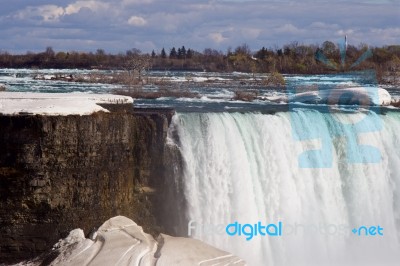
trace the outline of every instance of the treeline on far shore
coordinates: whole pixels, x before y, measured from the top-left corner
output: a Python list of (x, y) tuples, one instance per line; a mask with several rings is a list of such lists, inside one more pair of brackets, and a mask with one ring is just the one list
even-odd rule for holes
[[(248, 45), (244, 44), (224, 52), (208, 48), (200, 52), (183, 46), (178, 48), (163, 49), (159, 52), (143, 53), (135, 48), (119, 54), (110, 54), (99, 48), (96, 52), (78, 52), (74, 51), (64, 52), (56, 52), (50, 47), (46, 48), (44, 52), (36, 53), (29, 52), (17, 55), (6, 52), (0, 52), (0, 68), (55, 68), (59, 69), (70, 68), (95, 69), (124, 69), (131, 71), (142, 72), (146, 70), (182, 70), (228, 72), (235, 71), (254, 73), (264, 73), (279, 72), (285, 74), (314, 74), (333, 73), (339, 71), (374, 69), (378, 75), (378, 78), (387, 82), (395, 81), (400, 71), (400, 45), (394, 45), (379, 47), (369, 47), (363, 44), (357, 46), (347, 45), (345, 64), (341, 65), (341, 54), (338, 46), (328, 40), (321, 45), (305, 45), (293, 42), (280, 48), (273, 49), (263, 47), (257, 51), (253, 52), (249, 49)], [(358, 60), (359, 64), (354, 64)]]

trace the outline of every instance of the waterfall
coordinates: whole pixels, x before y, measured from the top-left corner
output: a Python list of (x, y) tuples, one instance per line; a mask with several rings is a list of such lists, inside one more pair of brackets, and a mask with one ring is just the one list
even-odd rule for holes
[[(170, 142), (179, 148), (183, 161), (183, 171), (180, 181), (183, 185), (186, 209), (183, 213), (185, 224), (178, 225), (194, 237), (244, 258), (251, 265), (397, 265), (400, 258), (400, 148), (400, 114), (394, 112), (378, 115), (372, 112), (362, 113), (323, 113), (313, 110), (299, 110), (292, 112), (283, 112), (271, 115), (256, 113), (178, 113), (173, 118), (169, 134)], [(228, 236), (225, 231), (226, 226), (236, 221), (241, 224), (270, 223), (283, 222), (282, 236), (255, 236), (249, 241), (242, 235)], [(331, 148), (327, 152), (333, 163), (328, 167), (303, 168), (299, 162), (301, 155), (308, 150), (319, 149), (325, 143), (317, 136), (331, 136)], [(356, 163), (346, 160), (352, 152), (364, 157), (364, 150), (356, 143), (373, 146), (379, 154), (379, 160), (371, 163)], [(369, 126), (375, 129), (356, 132), (345, 125), (357, 122), (365, 116), (371, 118)], [(383, 235), (367, 235), (363, 232), (359, 235), (351, 230), (363, 227), (379, 226), (383, 229)], [(303, 140), (297, 136), (305, 132), (314, 138)], [(381, 127), (374, 127), (374, 121), (382, 121)], [(307, 160), (319, 160), (324, 158), (312, 156)], [(334, 119), (347, 122), (333, 123)]]

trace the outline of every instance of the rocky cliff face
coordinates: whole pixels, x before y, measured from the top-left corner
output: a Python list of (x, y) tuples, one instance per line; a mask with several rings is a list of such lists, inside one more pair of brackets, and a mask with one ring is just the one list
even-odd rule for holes
[(101, 222), (117, 215), (123, 215), (141, 223), (146, 231), (156, 234), (160, 230), (155, 210), (162, 199), (157, 198), (159, 188), (164, 182), (163, 177), (164, 167), (163, 163), (164, 145), (169, 123), (173, 114), (172, 110), (155, 110), (139, 111), (120, 106), (110, 107), (112, 113), (97, 113), (87, 116), (0, 116), (0, 262), (10, 263), (33, 257), (48, 249), (61, 238), (65, 237), (73, 228), (82, 228), (86, 233), (98, 227)]

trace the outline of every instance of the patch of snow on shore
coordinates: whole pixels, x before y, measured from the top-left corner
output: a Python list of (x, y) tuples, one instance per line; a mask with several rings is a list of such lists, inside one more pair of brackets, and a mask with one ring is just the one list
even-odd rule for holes
[(38, 114), (45, 115), (88, 115), (100, 111), (107, 112), (109, 111), (99, 105), (97, 104), (128, 104), (133, 103), (133, 98), (126, 96), (108, 94), (61, 93), (35, 93), (13, 92), (0, 92), (0, 113), (9, 115), (26, 114), (30, 114), (34, 115)]

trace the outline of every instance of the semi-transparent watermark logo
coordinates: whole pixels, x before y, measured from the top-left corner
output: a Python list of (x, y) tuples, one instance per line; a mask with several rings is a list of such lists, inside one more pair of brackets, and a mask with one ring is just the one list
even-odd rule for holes
[(218, 236), (231, 236), (242, 237), (249, 241), (256, 237), (301, 237), (306, 236), (311, 237), (319, 235), (321, 236), (338, 237), (363, 236), (383, 236), (384, 227), (380, 225), (364, 225), (353, 227), (347, 224), (321, 223), (314, 224), (314, 223), (307, 224), (297, 223), (284, 223), (280, 221), (275, 223), (268, 223), (260, 221), (256, 223), (240, 223), (237, 221), (226, 224), (211, 224), (199, 223), (193, 220), (188, 222), (188, 237), (201, 237), (213, 235)]
[(188, 226), (188, 237), (193, 235), (197, 236), (206, 235), (223, 235), (243, 237), (248, 241), (253, 239), (253, 237), (261, 236), (262, 237), (268, 236), (271, 237), (278, 237), (282, 235), (283, 222), (272, 223), (268, 223), (260, 221), (256, 223), (241, 223), (237, 221), (227, 224), (210, 225), (198, 223), (194, 221), (189, 221)]
[[(320, 147), (314, 149), (310, 148), (298, 155), (298, 164), (300, 168), (330, 168), (333, 164), (333, 139), (342, 138), (346, 142), (345, 155), (340, 160), (345, 163), (378, 163), (382, 160), (380, 150), (368, 144), (359, 144), (358, 135), (364, 133), (370, 133), (382, 130), (383, 124), (379, 116), (380, 108), (379, 89), (375, 70), (357, 71), (351, 70), (372, 55), (372, 51), (367, 50), (345, 71), (347, 67), (345, 63), (347, 45), (346, 41), (338, 42), (341, 64), (335, 64), (324, 55), (322, 50), (318, 50), (315, 58), (338, 73), (323, 76), (330, 82), (322, 81), (306, 86), (300, 82), (288, 82), (287, 86), (289, 97), (289, 107), (293, 138), (297, 141), (319, 141)], [(346, 116), (342, 113), (351, 114)], [(304, 105), (304, 103), (312, 105)]]

